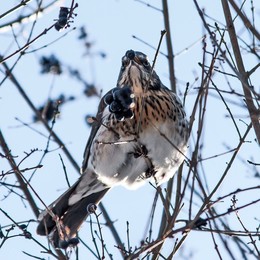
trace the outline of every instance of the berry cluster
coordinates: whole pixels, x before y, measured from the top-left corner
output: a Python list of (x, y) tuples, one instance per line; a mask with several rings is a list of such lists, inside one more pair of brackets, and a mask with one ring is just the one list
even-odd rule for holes
[(133, 112), (131, 108), (133, 108), (134, 104), (134, 95), (131, 90), (129, 86), (125, 86), (121, 88), (114, 88), (111, 92), (106, 95), (104, 99), (105, 103), (109, 106), (109, 112), (114, 113), (117, 120), (122, 121), (126, 118), (132, 118), (133, 116)]

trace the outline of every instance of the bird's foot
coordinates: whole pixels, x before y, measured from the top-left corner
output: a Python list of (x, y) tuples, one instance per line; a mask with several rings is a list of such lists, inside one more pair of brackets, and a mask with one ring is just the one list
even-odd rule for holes
[(69, 247), (76, 247), (79, 243), (79, 239), (76, 237), (72, 237), (74, 238), (71, 238), (67, 240), (61, 240), (59, 243), (59, 247), (57, 247), (65, 250)]

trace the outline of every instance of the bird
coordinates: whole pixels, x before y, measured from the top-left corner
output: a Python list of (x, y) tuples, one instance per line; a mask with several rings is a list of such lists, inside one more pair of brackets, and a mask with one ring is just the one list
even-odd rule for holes
[(150, 181), (158, 185), (168, 181), (176, 172), (185, 159), (188, 144), (189, 126), (185, 111), (180, 98), (163, 84), (150, 63), (146, 54), (139, 51), (128, 50), (122, 58), (122, 62), (116, 86), (110, 90), (101, 98), (96, 116), (92, 118), (93, 124), (84, 152), (80, 178), (66, 191), (40, 214), (37, 234), (47, 236), (55, 247), (65, 249), (78, 243), (76, 236), (77, 232), (87, 217), (95, 211), (100, 201), (106, 193), (116, 186), (121, 185), (131, 189), (135, 189)]

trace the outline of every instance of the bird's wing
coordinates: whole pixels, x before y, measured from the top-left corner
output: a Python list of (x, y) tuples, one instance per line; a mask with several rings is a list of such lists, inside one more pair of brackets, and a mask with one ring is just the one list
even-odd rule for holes
[(98, 112), (97, 113), (94, 121), (92, 125), (92, 128), (90, 134), (83, 156), (83, 161), (81, 171), (81, 173), (84, 173), (86, 170), (88, 165), (88, 161), (90, 153), (91, 146), (93, 141), (100, 126), (101, 126), (104, 109), (105, 109), (107, 105), (104, 100), (105, 96), (111, 93), (113, 91), (111, 90), (104, 95), (100, 101), (98, 108)]

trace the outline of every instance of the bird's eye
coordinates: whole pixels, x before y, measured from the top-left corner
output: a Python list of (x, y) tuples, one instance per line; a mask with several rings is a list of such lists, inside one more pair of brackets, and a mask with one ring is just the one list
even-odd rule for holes
[(144, 59), (142, 62), (142, 64), (146, 67), (148, 67), (150, 65), (147, 59)]

